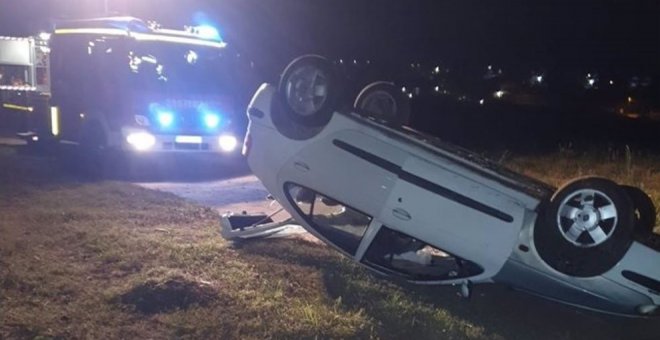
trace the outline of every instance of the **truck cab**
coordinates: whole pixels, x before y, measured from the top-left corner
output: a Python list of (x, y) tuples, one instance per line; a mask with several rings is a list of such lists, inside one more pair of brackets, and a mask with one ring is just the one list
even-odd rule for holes
[(84, 144), (133, 152), (189, 152), (234, 153), (237, 144), (238, 106), (236, 98), (234, 56), (227, 48), (227, 44), (218, 37), (208, 37), (200, 35), (191, 29), (181, 31), (164, 29), (134, 18), (111, 18), (68, 22), (58, 25), (51, 39), (53, 86), (52, 104), (60, 113), (61, 138)]
[(50, 117), (48, 115), (48, 105), (51, 95), (49, 66), (50, 60), (49, 56), (50, 50), (46, 39), (47, 35), (21, 38), (17, 37), (0, 37), (0, 110), (2, 114), (4, 132), (18, 132), (22, 137), (39, 139), (29, 130), (39, 130), (43, 136), (52, 136)]
[(213, 27), (187, 27), (183, 30), (166, 29), (153, 22), (146, 22), (130, 16), (59, 22), (51, 34), (43, 34), (39, 37), (0, 39), (0, 87), (3, 109), (24, 116), (18, 128), (19, 135), (31, 141), (55, 140), (79, 144), (84, 151), (117, 150), (134, 154), (183, 153), (199, 153), (225, 155), (238, 154), (237, 148), (245, 119), (240, 112), (245, 105), (240, 98), (243, 89), (238, 74), (247, 63), (243, 63), (238, 54), (230, 49)]

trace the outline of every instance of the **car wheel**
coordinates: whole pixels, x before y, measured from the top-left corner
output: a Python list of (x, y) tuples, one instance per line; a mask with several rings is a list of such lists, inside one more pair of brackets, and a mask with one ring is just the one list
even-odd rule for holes
[(542, 212), (534, 232), (534, 242), (539, 255), (548, 265), (565, 274), (573, 276), (586, 277), (599, 275), (611, 269), (625, 254), (632, 242), (633, 228), (635, 224), (633, 206), (626, 192), (617, 184), (606, 179), (594, 177), (587, 177), (570, 182), (558, 190)]
[(361, 114), (374, 118), (383, 122), (388, 125), (397, 127), (408, 124), (411, 110), (409, 100), (390, 82), (379, 81), (368, 85), (358, 94), (353, 107)]
[(634, 218), (635, 222), (634, 231), (636, 236), (643, 237), (647, 237), (652, 234), (656, 223), (656, 210), (652, 199), (642, 190), (636, 187), (623, 185), (621, 187), (629, 197), (632, 203), (634, 211)]
[(337, 76), (330, 62), (321, 56), (313, 55), (307, 55), (298, 58), (291, 62), (285, 69), (280, 80), (278, 91), (282, 101), (285, 105), (285, 110), (293, 121), (302, 125), (315, 127), (327, 124), (338, 105), (339, 99), (339, 92)]

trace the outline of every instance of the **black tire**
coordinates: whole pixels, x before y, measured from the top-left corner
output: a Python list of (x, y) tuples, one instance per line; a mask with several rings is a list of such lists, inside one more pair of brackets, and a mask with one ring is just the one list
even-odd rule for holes
[(339, 104), (340, 90), (337, 75), (332, 64), (326, 58), (316, 55), (305, 55), (294, 60), (286, 67), (280, 79), (278, 90), (279, 95), (286, 112), (291, 120), (302, 125), (314, 127), (323, 126), (328, 123)]
[(606, 179), (594, 177), (587, 177), (569, 182), (557, 191), (541, 212), (534, 231), (534, 241), (537, 252), (548, 265), (558, 271), (571, 276), (588, 277), (600, 275), (609, 270), (621, 260), (632, 243), (635, 220), (632, 202), (623, 189), (615, 183)]
[(359, 114), (374, 118), (388, 125), (398, 127), (408, 124), (411, 110), (409, 101), (402, 92), (398, 90), (394, 84), (390, 82), (379, 81), (367, 85), (358, 95), (354, 103), (354, 107)]
[(649, 237), (653, 232), (656, 222), (656, 209), (652, 200), (644, 191), (636, 187), (623, 185), (621, 187), (629, 197), (633, 205), (635, 223), (634, 232), (636, 237)]

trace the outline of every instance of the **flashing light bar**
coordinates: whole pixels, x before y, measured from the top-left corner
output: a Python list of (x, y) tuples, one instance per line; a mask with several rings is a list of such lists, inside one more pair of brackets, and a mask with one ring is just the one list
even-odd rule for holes
[(7, 103), (3, 104), (3, 106), (4, 108), (17, 110), (22, 111), (33, 112), (34, 110), (34, 108), (29, 106), (24, 106)]

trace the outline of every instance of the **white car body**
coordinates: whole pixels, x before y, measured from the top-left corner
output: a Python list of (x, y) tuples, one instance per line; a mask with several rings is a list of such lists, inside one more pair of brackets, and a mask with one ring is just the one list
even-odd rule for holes
[[(280, 103), (276, 87), (264, 83), (258, 90), (248, 107), (249, 125), (244, 148), (250, 168), (270, 192), (305, 229), (351, 258), (373, 270), (421, 284), (460, 284), (498, 282), (551, 299), (584, 308), (622, 315), (640, 315), (640, 308), (652, 308), (660, 304), (660, 296), (653, 285), (660, 282), (660, 253), (635, 241), (622, 260), (605, 274), (592, 277), (573, 277), (559, 272), (546, 264), (538, 254), (532, 237), (540, 204), (551, 196), (555, 188), (507, 170), (477, 155), (406, 128), (393, 129), (352, 112), (334, 112), (328, 123), (300, 138), (287, 136), (292, 129), (280, 117), (284, 106)], [(313, 197), (337, 202), (345, 207), (327, 215), (337, 217), (349, 210), (367, 218), (368, 224), (354, 247), (346, 247), (324, 228), (318, 227), (312, 216), (315, 202), (302, 203), (293, 196), (305, 188), (317, 193)], [(453, 257), (459, 267), (439, 276), (405, 272), (393, 267), (396, 260), (411, 257), (411, 253), (394, 254), (375, 249), (392, 240), (410, 240), (431, 246)], [(650, 281), (626, 278), (624, 272), (642, 273)], [(375, 261), (370, 252), (389, 255), (389, 263)], [(417, 250), (421, 263), (428, 260), (429, 255)], [(381, 230), (385, 241), (375, 242)], [(301, 211), (311, 204), (309, 216)]]

